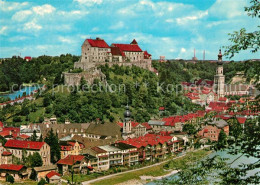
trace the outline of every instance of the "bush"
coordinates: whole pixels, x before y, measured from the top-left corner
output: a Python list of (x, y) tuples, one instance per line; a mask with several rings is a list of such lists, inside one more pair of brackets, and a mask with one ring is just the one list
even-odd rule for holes
[(38, 183), (37, 185), (42, 185), (47, 184), (47, 183), (42, 177), (41, 179)]
[(37, 179), (37, 174), (35, 170), (33, 168), (32, 171), (30, 175), (30, 179), (35, 180)]
[(14, 179), (12, 175), (7, 174), (6, 178), (6, 182), (14, 183)]
[(21, 122), (22, 120), (20, 116), (17, 116), (13, 117), (13, 122)]
[(52, 111), (52, 106), (48, 106), (45, 111), (47, 114), (51, 113)]
[(40, 116), (39, 119), (39, 123), (42, 123), (44, 121), (44, 117), (42, 116)]

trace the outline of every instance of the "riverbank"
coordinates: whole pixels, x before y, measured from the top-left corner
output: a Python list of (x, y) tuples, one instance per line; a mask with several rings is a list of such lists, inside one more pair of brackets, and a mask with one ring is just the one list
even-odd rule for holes
[[(170, 169), (166, 170), (164, 165), (171, 161), (175, 161), (177, 165), (178, 164), (183, 164), (184, 162), (189, 163), (191, 158), (195, 157), (198, 160), (203, 158), (211, 153), (212, 152), (204, 149), (199, 149), (199, 150), (191, 152), (188, 153), (182, 156), (176, 157), (166, 161), (137, 169), (116, 174), (100, 177), (99, 178), (83, 182), (82, 183), (82, 184), (87, 185), (87, 184), (96, 185), (104, 185), (102, 184), (111, 185), (120, 184), (122, 183), (127, 185), (128, 184), (133, 184), (133, 180), (135, 182), (138, 182), (134, 184), (147, 184), (145, 183), (150, 182), (153, 180), (158, 180), (168, 176), (170, 176), (176, 173), (176, 169)], [(149, 178), (141, 179), (142, 176), (150, 177), (150, 180)]]

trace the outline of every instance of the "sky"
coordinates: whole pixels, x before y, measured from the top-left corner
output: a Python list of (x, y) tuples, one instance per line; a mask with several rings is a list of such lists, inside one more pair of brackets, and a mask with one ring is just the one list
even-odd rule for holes
[[(157, 59), (161, 56), (165, 56), (168, 59), (192, 59), (194, 48), (196, 48), (196, 57), (203, 60), (203, 50), (207, 59), (216, 61), (219, 47), (230, 45), (228, 33), (231, 33), (244, 27), (249, 31), (255, 31), (260, 23), (258, 18), (257, 20), (247, 16), (244, 7), (249, 5), (250, 0), (32, 0), (24, 1), (16, 0), (12, 1), (0, 0), (0, 58), (9, 57), (14, 55), (29, 56), (36, 57), (42, 55), (48, 55), (57, 56), (61, 54), (70, 53), (76, 55), (81, 55), (81, 46), (86, 38), (102, 37), (109, 45), (113, 43), (129, 43), (134, 39), (136, 39), (141, 48), (151, 53), (153, 59)], [(253, 54), (248, 51), (244, 51), (234, 57), (233, 60), (242, 60), (255, 58), (259, 58), (259, 52)]]

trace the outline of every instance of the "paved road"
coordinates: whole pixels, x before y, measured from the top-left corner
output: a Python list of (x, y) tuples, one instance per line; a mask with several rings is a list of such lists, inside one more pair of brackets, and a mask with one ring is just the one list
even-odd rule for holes
[[(129, 173), (140, 170), (148, 168), (162, 164), (167, 162), (171, 160), (175, 160), (179, 158), (183, 157), (187, 154), (185, 153), (184, 155), (176, 157), (175, 158), (164, 161), (151, 165), (140, 168), (135, 169), (126, 171), (125, 172), (121, 172), (114, 174), (109, 175), (101, 177), (87, 181), (82, 182), (82, 185), (89, 185), (94, 182), (106, 179), (108, 179), (115, 176), (127, 173)], [(207, 146), (206, 147), (195, 150), (193, 152), (206, 148)]]

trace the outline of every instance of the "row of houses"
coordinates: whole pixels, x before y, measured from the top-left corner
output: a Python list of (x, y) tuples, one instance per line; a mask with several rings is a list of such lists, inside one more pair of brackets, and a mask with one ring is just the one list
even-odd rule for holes
[(78, 172), (82, 173), (86, 173), (86, 170), (104, 171), (117, 166), (129, 166), (133, 165), (147, 161), (152, 161), (158, 158), (165, 159), (167, 155), (177, 152), (181, 152), (184, 141), (179, 138), (172, 136), (168, 135), (152, 134), (146, 134), (146, 135), (131, 139), (121, 140), (109, 145), (105, 145), (97, 146), (91, 148), (83, 149), (80, 155), (69, 155), (63, 159), (57, 162), (58, 170), (63, 174), (67, 173), (71, 168), (71, 167), (76, 168)]

